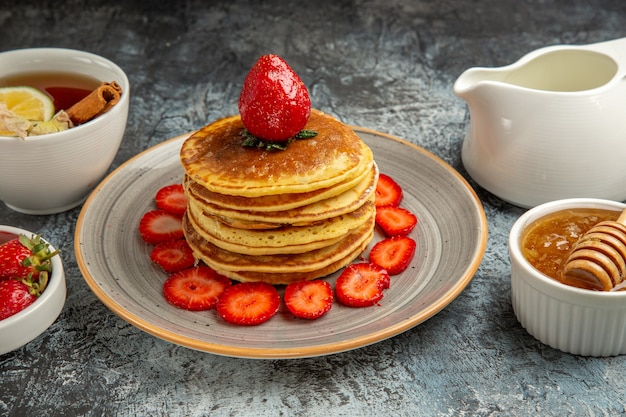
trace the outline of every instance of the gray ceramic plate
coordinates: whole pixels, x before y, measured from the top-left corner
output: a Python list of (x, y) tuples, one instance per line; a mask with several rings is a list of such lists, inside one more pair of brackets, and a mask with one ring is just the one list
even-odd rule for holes
[[(416, 214), (420, 222), (411, 235), (417, 242), (416, 254), (411, 265), (405, 272), (392, 278), (391, 286), (377, 306), (357, 309), (344, 307), (335, 302), (328, 314), (315, 321), (293, 319), (283, 307), (274, 318), (258, 327), (240, 327), (227, 324), (212, 311), (200, 312), (183, 311), (168, 304), (162, 296), (161, 286), (166, 277), (149, 259), (150, 246), (143, 243), (136, 228), (143, 213), (153, 208), (153, 198), (157, 190), (164, 185), (181, 181), (183, 173), (178, 154), (181, 145), (187, 135), (172, 139), (145, 151), (125, 163), (112, 173), (94, 190), (81, 211), (75, 233), (75, 246), (77, 261), (85, 280), (97, 297), (109, 308), (128, 322), (153, 335), (179, 345), (226, 356), (256, 358), (293, 358), (325, 355), (362, 347), (394, 336), (427, 320), (453, 301), (471, 280), (484, 255), (487, 239), (487, 222), (481, 203), (467, 182), (453, 169), (439, 158), (416, 146), (402, 140), (367, 129), (352, 127), (372, 149), (380, 171), (394, 177), (403, 188), (405, 196), (402, 205)], [(332, 282), (336, 275), (326, 278)]]

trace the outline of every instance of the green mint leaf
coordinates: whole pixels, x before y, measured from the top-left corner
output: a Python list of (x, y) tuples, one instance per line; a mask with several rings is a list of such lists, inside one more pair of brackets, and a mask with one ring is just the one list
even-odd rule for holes
[(269, 151), (282, 151), (286, 149), (289, 142), (290, 141), (286, 142), (281, 142), (283, 143), (275, 142), (267, 142), (266, 145), (266, 150)]
[(302, 130), (294, 136), (297, 139), (307, 139), (315, 137), (318, 133), (316, 131), (312, 130)]
[(264, 149), (268, 151), (282, 151), (286, 149), (289, 143), (290, 143), (294, 140), (301, 139), (308, 139), (317, 136), (317, 132), (313, 130), (303, 130), (298, 133), (292, 138), (287, 141), (283, 142), (269, 141), (258, 138), (251, 134), (247, 129), (243, 129), (241, 134), (243, 138), (242, 146), (247, 147), (255, 147), (260, 149)]

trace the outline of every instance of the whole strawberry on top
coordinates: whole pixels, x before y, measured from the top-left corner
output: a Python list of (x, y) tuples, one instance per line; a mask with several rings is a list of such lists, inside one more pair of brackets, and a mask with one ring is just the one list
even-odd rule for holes
[(243, 124), (251, 135), (264, 140), (282, 142), (287, 141), (301, 131), (305, 126), (310, 115), (311, 103), (308, 91), (302, 80), (280, 56), (271, 54), (261, 56), (253, 66), (245, 79), (238, 105)]
[(51, 252), (48, 243), (43, 240), (40, 235), (29, 238), (25, 234), (0, 245), (0, 320), (20, 311), (32, 303), (45, 290), (52, 269), (50, 260), (58, 251)]

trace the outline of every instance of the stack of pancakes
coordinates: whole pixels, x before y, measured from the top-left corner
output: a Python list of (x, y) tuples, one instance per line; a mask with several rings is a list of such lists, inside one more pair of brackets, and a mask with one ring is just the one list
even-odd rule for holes
[(362, 253), (373, 237), (375, 216), (374, 195), (378, 174), (371, 151), (351, 129), (336, 119), (313, 109), (305, 129), (317, 131), (316, 137), (291, 141), (285, 150), (271, 151), (242, 145), (244, 128), (239, 115), (218, 120), (191, 135), (182, 145), (180, 159), (185, 172), (184, 185), (189, 204), (183, 222), (185, 236), (194, 253), (195, 257), (225, 276), (238, 281), (261, 281), (273, 284), (284, 284), (326, 276), (346, 266)]

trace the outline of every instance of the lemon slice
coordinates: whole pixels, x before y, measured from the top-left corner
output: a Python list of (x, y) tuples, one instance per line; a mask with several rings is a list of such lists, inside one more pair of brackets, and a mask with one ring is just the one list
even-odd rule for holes
[[(31, 121), (48, 121), (53, 117), (55, 108), (52, 99), (40, 90), (31, 87), (23, 86), (18, 86), (14, 87), (4, 87), (0, 88), (0, 103), (3, 103), (8, 111), (12, 113), (15, 117)], [(0, 135), (7, 136), (13, 136), (16, 132), (0, 130)]]

